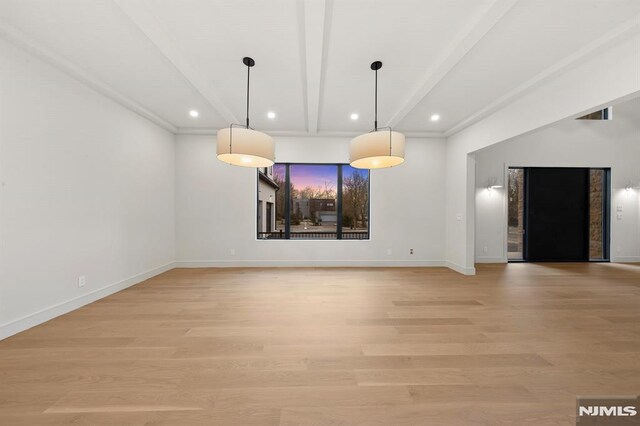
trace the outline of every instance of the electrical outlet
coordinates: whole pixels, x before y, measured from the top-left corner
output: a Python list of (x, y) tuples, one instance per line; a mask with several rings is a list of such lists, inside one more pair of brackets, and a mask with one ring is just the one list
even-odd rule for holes
[(78, 279), (78, 287), (80, 288), (85, 286), (86, 282), (86, 277), (84, 276), (79, 276)]
[(387, 249), (387, 256), (391, 256), (392, 255), (392, 251), (391, 249)]
[(235, 253), (235, 249), (230, 249), (230, 254), (231, 256), (235, 256), (236, 252)]
[(488, 253), (488, 246), (484, 246), (483, 249), (484, 253)]
[(414, 249), (412, 248), (409, 249), (409, 254), (412, 255), (414, 254)]
[(457, 221), (462, 221), (463, 216), (461, 215), (463, 214), (457, 214), (456, 217)]

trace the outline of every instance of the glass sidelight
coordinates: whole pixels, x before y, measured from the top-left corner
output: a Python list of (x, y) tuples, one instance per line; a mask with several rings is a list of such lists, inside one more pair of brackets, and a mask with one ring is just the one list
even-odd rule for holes
[(524, 184), (525, 174), (523, 168), (510, 168), (508, 171), (508, 224), (508, 260), (523, 260), (524, 236), (524, 212), (525, 188)]
[(590, 169), (589, 184), (589, 259), (593, 261), (607, 260), (609, 258), (608, 249), (607, 238), (609, 206), (608, 205), (608, 169)]

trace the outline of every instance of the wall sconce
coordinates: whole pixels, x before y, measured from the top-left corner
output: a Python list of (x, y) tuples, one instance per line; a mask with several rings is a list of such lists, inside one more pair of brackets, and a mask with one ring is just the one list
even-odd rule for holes
[(633, 182), (630, 180), (629, 180), (625, 187), (625, 190), (628, 192), (635, 188)]
[(486, 189), (489, 191), (491, 191), (494, 189), (501, 188), (504, 186), (498, 183), (496, 178), (491, 178), (487, 183)]

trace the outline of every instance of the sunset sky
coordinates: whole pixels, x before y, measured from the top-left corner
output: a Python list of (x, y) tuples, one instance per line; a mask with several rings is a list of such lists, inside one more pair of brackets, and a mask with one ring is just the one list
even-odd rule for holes
[[(302, 189), (306, 187), (319, 187), (324, 188), (326, 182), (328, 182), (331, 188), (336, 189), (337, 185), (337, 165), (292, 165), (290, 170), (291, 174), (291, 181), (295, 188)], [(343, 179), (357, 173), (366, 175), (368, 171), (351, 168), (349, 165), (343, 165)], [(285, 166), (282, 164), (276, 164), (274, 167), (274, 174), (284, 177)]]
[(324, 188), (326, 182), (328, 182), (329, 187), (333, 189), (337, 188), (337, 165), (292, 165), (290, 169), (290, 178), (294, 187), (300, 189), (307, 187), (319, 187)]

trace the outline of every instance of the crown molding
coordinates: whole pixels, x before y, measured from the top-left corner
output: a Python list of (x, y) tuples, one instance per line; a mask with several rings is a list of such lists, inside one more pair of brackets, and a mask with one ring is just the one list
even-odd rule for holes
[[(276, 137), (336, 137), (353, 138), (363, 133), (361, 132), (350, 132), (328, 131), (320, 132), (292, 131), (281, 130), (277, 131), (268, 131), (268, 135)], [(215, 128), (178, 127), (175, 134), (180, 135), (216, 135), (219, 129)], [(444, 132), (429, 131), (427, 132), (401, 132), (408, 138), (445, 138)]]
[(191, 62), (178, 47), (145, 2), (140, 2), (124, 0), (113, 0), (124, 14), (153, 45), (157, 48), (159, 53), (181, 74), (185, 81), (223, 117), (228, 122), (235, 123), (240, 122), (224, 103), (219, 95), (200, 71)]
[(149, 120), (168, 131), (176, 133), (177, 129), (174, 125), (155, 114), (132, 99), (124, 95), (101, 80), (95, 77), (80, 67), (38, 42), (32, 39), (4, 21), (0, 21), (0, 36), (6, 40), (53, 67), (61, 71), (70, 77), (84, 84), (104, 96), (144, 118)]
[(518, 98), (531, 91), (541, 86), (553, 78), (567, 71), (581, 62), (587, 60), (596, 55), (605, 48), (614, 44), (626, 37), (634, 34), (640, 31), (640, 13), (639, 13), (604, 35), (568, 56), (535, 76), (521, 85), (512, 90), (480, 110), (474, 113), (449, 129), (444, 132), (444, 136), (449, 137), (480, 121), (506, 106)]

